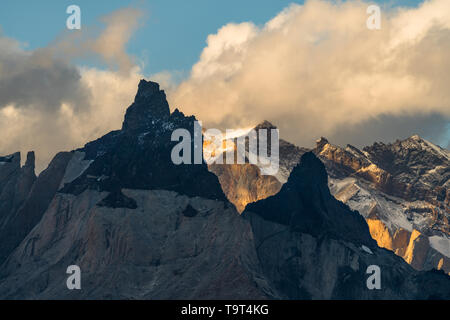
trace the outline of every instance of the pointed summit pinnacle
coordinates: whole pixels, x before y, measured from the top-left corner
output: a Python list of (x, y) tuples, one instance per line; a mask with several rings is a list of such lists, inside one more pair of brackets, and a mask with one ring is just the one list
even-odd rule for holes
[(170, 109), (164, 91), (159, 89), (159, 84), (151, 81), (141, 80), (139, 84), (138, 91), (136, 95), (134, 103), (127, 109), (122, 129), (125, 131), (143, 131), (156, 121), (169, 119), (170, 113)]

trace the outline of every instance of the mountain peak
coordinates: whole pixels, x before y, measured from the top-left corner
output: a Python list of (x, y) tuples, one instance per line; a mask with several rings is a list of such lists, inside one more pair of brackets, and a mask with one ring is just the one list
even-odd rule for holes
[(399, 142), (403, 147), (416, 149), (423, 150), (438, 157), (443, 159), (450, 160), (450, 152), (447, 150), (427, 140), (420, 137), (420, 136), (416, 134), (404, 140)]
[(417, 134), (413, 134), (415, 135), (412, 135), (409, 139), (418, 141), (423, 139)]
[[(173, 130), (185, 128), (194, 137), (194, 116), (185, 117), (181, 111), (175, 110), (171, 115), (164, 91), (160, 90), (158, 84), (153, 82), (141, 80), (135, 101), (127, 110), (122, 130), (113, 131), (94, 141), (90, 142), (77, 151), (85, 153), (84, 159), (93, 161), (76, 179), (64, 185), (60, 192), (78, 195), (88, 189), (106, 191), (115, 193), (101, 205), (114, 206), (124, 206), (128, 208), (134, 207), (134, 203), (120, 193), (120, 188), (147, 190), (159, 189), (173, 191), (190, 196), (201, 196), (205, 198), (227, 201), (216, 176), (209, 171), (205, 163), (197, 165), (191, 165), (187, 162), (180, 164), (175, 164), (172, 158), (172, 151), (178, 142), (171, 139)], [(195, 146), (195, 141), (190, 141), (191, 151)]]
[(136, 96), (135, 101), (141, 98), (147, 98), (160, 91), (160, 88), (158, 83), (150, 81), (146, 81), (145, 79), (141, 79), (138, 86), (138, 90)]
[(159, 84), (151, 81), (141, 80), (139, 84), (134, 103), (127, 109), (122, 129), (125, 131), (142, 131), (151, 126), (156, 121), (169, 119), (170, 113), (170, 109), (164, 91), (160, 89)]
[(325, 145), (329, 143), (329, 141), (324, 137), (319, 138), (321, 139), (316, 140), (316, 149), (320, 151), (321, 150), (322, 150)]
[(328, 177), (324, 164), (311, 152), (306, 152), (291, 173), (286, 184), (283, 185), (279, 193), (271, 197), (248, 204), (243, 214), (244, 218), (254, 213), (266, 220), (289, 226), (292, 230), (310, 234), (314, 236), (323, 235), (338, 239), (342, 239), (363, 244), (369, 247), (375, 247), (376, 243), (371, 237), (367, 224), (362, 216), (358, 213), (350, 210), (348, 206), (337, 200), (330, 193), (327, 183)]
[(321, 160), (311, 151), (303, 154), (300, 161), (297, 165), (292, 171), (290, 175), (286, 184), (289, 186), (293, 186), (294, 185), (298, 187), (299, 185), (312, 184), (327, 185), (328, 177), (325, 167)]
[(32, 168), (34, 171), (35, 165), (35, 155), (34, 151), (29, 151), (27, 154), (26, 162), (25, 163), (25, 167), (30, 168)]

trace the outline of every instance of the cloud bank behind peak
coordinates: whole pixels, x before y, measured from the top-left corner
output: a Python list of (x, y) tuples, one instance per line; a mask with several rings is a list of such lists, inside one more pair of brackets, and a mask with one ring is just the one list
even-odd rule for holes
[[(366, 26), (368, 3), (361, 1), (334, 2), (319, 0), (311, 0), (302, 5), (292, 4), (260, 28), (252, 23), (227, 24), (210, 36), (198, 62), (193, 66), (190, 77), (169, 94), (169, 101), (189, 114), (196, 114), (208, 127), (229, 128), (244, 126), (267, 119), (277, 124), (283, 136), (301, 145), (310, 145), (318, 136), (327, 136), (336, 141), (341, 135), (349, 139), (348, 143), (367, 144), (380, 139), (392, 139), (412, 133), (411, 123), (426, 126), (415, 129), (447, 145), (448, 137), (445, 129), (437, 132), (436, 127), (445, 128), (450, 118), (450, 92), (447, 87), (450, 82), (450, 2), (446, 0), (434, 0), (426, 2), (417, 8), (407, 9), (398, 8), (382, 10), (381, 30), (369, 30)], [(377, 128), (365, 131), (363, 123), (375, 123)], [(373, 136), (375, 132), (382, 133), (389, 129), (392, 135)], [(396, 121), (381, 121), (389, 117)]]

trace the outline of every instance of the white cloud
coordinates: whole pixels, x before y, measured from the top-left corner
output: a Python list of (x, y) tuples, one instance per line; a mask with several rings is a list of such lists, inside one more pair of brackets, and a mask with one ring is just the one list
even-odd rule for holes
[[(18, 41), (0, 36), (0, 130), (2, 138), (0, 142), (0, 155), (21, 151), (36, 150), (37, 171), (44, 169), (55, 153), (83, 146), (86, 142), (95, 139), (111, 130), (120, 128), (126, 108), (132, 102), (139, 80), (143, 78), (140, 68), (135, 65), (133, 59), (125, 51), (126, 44), (137, 26), (141, 13), (133, 9), (124, 9), (112, 13), (103, 19), (106, 25), (103, 31), (96, 35), (89, 32), (64, 36), (49, 47), (26, 52)], [(72, 64), (71, 59), (85, 56), (96, 55), (111, 66), (111, 70), (100, 70), (95, 68), (77, 67)]]
[(242, 61), (245, 56), (247, 47), (249, 43), (257, 34), (258, 30), (252, 23), (242, 23), (240, 24), (229, 24), (219, 30), (217, 34), (209, 35), (207, 41), (208, 46), (203, 51), (201, 55), (200, 60), (192, 69), (192, 79), (201, 80), (218, 76), (225, 78), (229, 77), (242, 68)]
[[(368, 144), (381, 138), (392, 140), (403, 137), (416, 128), (419, 133), (432, 134), (446, 146), (449, 142), (441, 140), (450, 119), (450, 58), (450, 2), (443, 0), (430, 1), (415, 9), (383, 11), (382, 30), (372, 31), (366, 28), (366, 3), (355, 1), (334, 3), (314, 0), (302, 5), (291, 5), (260, 28), (250, 23), (224, 25), (216, 34), (208, 36), (207, 46), (186, 80), (177, 85), (183, 73), (163, 72), (150, 76), (168, 90), (172, 109), (178, 107), (187, 114), (195, 114), (207, 127), (224, 128), (247, 127), (266, 118), (278, 125), (282, 136), (300, 145), (309, 146), (318, 136), (326, 136), (340, 143)], [(106, 25), (102, 33), (63, 37), (49, 47), (33, 51), (25, 51), (17, 41), (0, 36), (0, 154), (36, 150), (38, 171), (43, 169), (56, 152), (79, 147), (109, 131), (120, 128), (125, 110), (132, 101), (142, 72), (136, 61), (125, 52), (126, 44), (137, 27), (141, 12), (127, 9), (113, 13), (104, 19)], [(113, 69), (77, 68), (71, 60), (96, 54)]]
[[(168, 95), (171, 104), (181, 108), (186, 114), (195, 114), (207, 127), (230, 128), (253, 124), (265, 119), (272, 121), (280, 127), (281, 135), (302, 145), (310, 145), (319, 135), (332, 137), (345, 128), (352, 128), (386, 115), (397, 118), (440, 114), (447, 122), (450, 117), (450, 92), (447, 87), (450, 82), (450, 2), (446, 0), (431, 0), (416, 9), (391, 9), (382, 12), (382, 30), (368, 30), (366, 26), (366, 9), (369, 4), (361, 1), (333, 2), (318, 0), (311, 0), (302, 5), (291, 5), (260, 29), (251, 23), (229, 24), (223, 27), (214, 35), (210, 35), (199, 61), (192, 69), (191, 76)], [(399, 121), (397, 136), (403, 136), (407, 126), (403, 127)], [(365, 142), (373, 142), (377, 137), (367, 136)], [(365, 135), (364, 130), (357, 135)]]

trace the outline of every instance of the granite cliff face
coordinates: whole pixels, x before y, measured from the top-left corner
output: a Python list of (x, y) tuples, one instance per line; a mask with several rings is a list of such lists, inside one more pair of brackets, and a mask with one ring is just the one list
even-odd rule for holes
[(11, 252), (17, 246), (40, 219), (54, 195), (57, 189), (61, 173), (64, 171), (65, 159), (64, 154), (57, 155), (48, 168), (37, 179), (34, 172), (35, 160), (33, 152), (29, 152), (24, 166), (20, 168), (20, 153), (16, 153), (12, 155), (4, 157), (0, 157), (0, 264), (4, 261)]
[[(177, 110), (171, 113), (164, 94), (156, 83), (142, 80), (134, 103), (129, 107), (121, 130), (113, 131), (77, 150), (58, 154), (46, 170), (36, 178), (32, 175), (32, 155), (23, 169), (14, 157), (0, 157), (1, 193), (18, 194), (4, 212), (15, 217), (1, 227), (10, 237), (1, 248), (4, 258), (0, 265), (0, 297), (4, 299), (304, 299), (420, 299), (437, 298), (450, 299), (450, 278), (442, 272), (418, 272), (392, 252), (379, 248), (370, 235), (368, 226), (363, 217), (332, 196), (328, 188), (325, 167), (313, 153), (307, 153), (284, 166), (295, 167), (287, 181), (276, 195), (249, 205), (241, 216), (227, 199), (216, 176), (208, 170), (207, 165), (173, 164), (169, 155), (176, 142), (171, 141), (171, 133), (178, 128), (185, 128), (193, 135), (194, 117), (187, 117)], [(382, 290), (368, 290), (366, 267), (375, 264), (381, 267)], [(68, 290), (66, 286), (68, 265), (78, 265), (81, 269), (81, 290)], [(18, 172), (16, 181), (31, 181), (6, 188), (3, 177), (12, 177), (11, 172)]]
[(392, 187), (388, 185), (385, 186), (389, 193), (408, 200), (425, 200), (433, 203), (439, 201), (445, 202), (448, 206), (450, 202), (450, 152), (435, 145), (421, 138), (417, 135), (404, 140), (398, 140), (394, 143), (390, 144), (376, 143), (372, 146), (366, 147), (362, 150), (368, 154), (370, 161), (376, 164), (392, 176)]
[[(252, 235), (248, 227), (232, 207), (223, 202), (197, 197), (191, 197), (171, 191), (161, 190), (140, 190), (122, 189), (124, 195), (135, 200), (137, 209), (97, 206), (109, 193), (92, 190), (87, 190), (78, 195), (58, 193), (40, 222), (13, 253), (2, 267), (0, 285), (0, 296), (5, 299), (208, 299), (265, 299), (271, 296), (262, 279), (257, 286), (258, 274), (256, 268), (249, 269), (249, 265), (256, 266), (256, 260), (252, 246)], [(82, 290), (68, 290), (65, 284), (67, 278), (66, 267), (74, 264), (80, 266), (82, 273)]]

